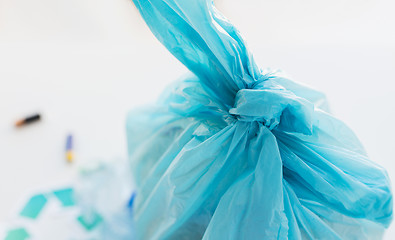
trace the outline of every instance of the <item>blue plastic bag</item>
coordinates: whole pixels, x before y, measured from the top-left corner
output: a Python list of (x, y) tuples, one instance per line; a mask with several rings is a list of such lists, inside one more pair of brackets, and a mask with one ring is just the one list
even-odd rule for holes
[(323, 94), (291, 81), (280, 72), (259, 69), (237, 29), (215, 9), (211, 0), (133, 0), (142, 16), (154, 34), (191, 72), (185, 79), (174, 84), (162, 97), (157, 105), (131, 112), (127, 118), (128, 148), (138, 192), (135, 204), (135, 225), (138, 239), (338, 239), (378, 239), (392, 220), (392, 197), (389, 180), (385, 170), (369, 160), (361, 144), (349, 128), (328, 113), (326, 100)]

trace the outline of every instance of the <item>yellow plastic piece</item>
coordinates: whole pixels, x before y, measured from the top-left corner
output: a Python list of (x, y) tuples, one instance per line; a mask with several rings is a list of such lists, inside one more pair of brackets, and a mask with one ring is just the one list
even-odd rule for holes
[(72, 162), (74, 158), (74, 156), (72, 152), (71, 151), (67, 151), (66, 154), (66, 158), (68, 162)]

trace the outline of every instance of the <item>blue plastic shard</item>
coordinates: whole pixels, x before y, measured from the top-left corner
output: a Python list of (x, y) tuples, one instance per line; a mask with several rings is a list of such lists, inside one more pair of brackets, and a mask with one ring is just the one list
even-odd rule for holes
[(80, 224), (88, 231), (90, 231), (94, 229), (95, 227), (101, 223), (103, 219), (99, 213), (93, 212), (90, 216), (84, 215), (79, 216), (77, 219)]
[(73, 206), (75, 205), (74, 194), (74, 192), (72, 188), (67, 188), (65, 189), (57, 190), (52, 193), (56, 196), (56, 197), (62, 204), (64, 207), (68, 207)]
[(136, 192), (133, 192), (130, 199), (128, 203), (128, 208), (132, 209), (134, 201), (136, 196)]
[(21, 216), (33, 219), (36, 219), (39, 215), (42, 210), (46, 204), (48, 200), (46, 196), (42, 194), (37, 194), (30, 198), (29, 200), (20, 213)]
[(5, 238), (5, 240), (24, 240), (28, 238), (30, 236), (27, 231), (23, 228), (17, 228), (9, 231), (8, 232)]

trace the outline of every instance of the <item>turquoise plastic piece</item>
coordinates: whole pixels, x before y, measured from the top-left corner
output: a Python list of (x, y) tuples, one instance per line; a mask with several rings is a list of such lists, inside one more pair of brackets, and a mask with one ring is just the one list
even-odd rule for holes
[(16, 228), (18, 229), (13, 229), (9, 231), (8, 232), (5, 238), (5, 240), (24, 240), (28, 238), (29, 238), (30, 235), (28, 233), (24, 228)]
[(48, 200), (46, 196), (42, 194), (37, 194), (30, 198), (29, 200), (20, 213), (20, 215), (28, 218), (35, 219), (39, 216), (40, 212), (42, 211), (46, 204)]
[[(385, 169), (370, 161), (358, 139), (346, 125), (329, 114), (324, 94), (294, 82), (280, 72), (260, 69), (255, 62), (238, 30), (214, 7), (212, 0), (133, 0), (151, 30), (163, 45), (190, 70), (191, 74), (168, 89), (156, 105), (131, 112), (127, 120), (128, 148), (138, 192), (134, 207), (135, 226), (138, 239), (238, 239), (379, 239), (392, 220), (392, 196), (389, 179)], [(259, 23), (255, 23), (260, 32)]]
[(90, 231), (97, 227), (103, 220), (103, 219), (99, 213), (93, 212), (92, 214), (88, 216), (86, 215), (82, 215), (77, 217), (78, 222), (88, 231)]
[(62, 206), (67, 207), (73, 206), (75, 205), (74, 196), (74, 192), (72, 188), (67, 188), (65, 189), (57, 190), (53, 192), (53, 193), (60, 202), (61, 202)]

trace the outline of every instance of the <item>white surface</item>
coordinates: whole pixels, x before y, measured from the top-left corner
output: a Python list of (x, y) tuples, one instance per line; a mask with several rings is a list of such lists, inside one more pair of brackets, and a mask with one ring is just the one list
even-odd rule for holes
[[(64, 160), (64, 143), (66, 134), (70, 131), (75, 135), (76, 165), (99, 159), (112, 159), (126, 156), (126, 142), (124, 130), (124, 121), (127, 111), (133, 107), (154, 100), (167, 85), (185, 72), (185, 68), (172, 57), (154, 38), (140, 18), (136, 10), (128, 0), (0, 0), (0, 222), (5, 221), (12, 212), (14, 203), (27, 191), (40, 185), (66, 181), (75, 175), (75, 165), (68, 165)], [(325, 92), (329, 98), (333, 112), (355, 130), (373, 160), (387, 168), (391, 178), (395, 179), (394, 157), (395, 151), (395, 93), (395, 59), (394, 2), (389, 0), (345, 0), (322, 1), (300, 0), (296, 1), (282, 0), (253, 1), (219, 0), (218, 7), (240, 28), (261, 66), (283, 69), (298, 81), (308, 84)], [(40, 123), (17, 130), (13, 128), (13, 121), (35, 111), (41, 112), (44, 119)], [(395, 224), (386, 234), (386, 239), (395, 239)]]

